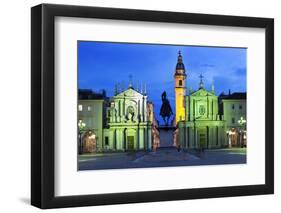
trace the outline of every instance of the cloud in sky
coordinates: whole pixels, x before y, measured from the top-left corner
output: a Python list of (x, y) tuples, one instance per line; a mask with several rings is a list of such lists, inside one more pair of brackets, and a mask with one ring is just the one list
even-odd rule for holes
[(241, 92), (246, 91), (246, 68), (247, 70), (246, 58), (247, 50), (244, 48), (207, 47), (201, 46), (186, 46), (142, 44), (114, 43), (102, 42), (88, 42), (80, 41), (78, 45), (78, 80), (79, 88), (88, 88), (97, 91), (105, 89), (109, 97), (113, 95), (114, 85), (123, 82), (127, 87), (129, 80), (129, 75), (132, 75), (132, 80), (134, 84), (146, 83), (149, 99), (155, 104), (155, 113), (159, 119), (159, 112), (161, 105), (161, 92), (166, 91), (173, 110), (174, 110), (174, 85), (173, 76), (177, 62), (178, 50), (182, 52), (184, 62), (187, 74), (187, 95), (190, 87), (194, 90), (198, 89), (200, 80), (198, 75), (202, 74), (204, 83), (206, 89), (210, 89), (213, 83), (215, 87), (215, 92), (218, 96), (222, 92), (227, 93), (229, 89), (233, 92), (237, 91)]

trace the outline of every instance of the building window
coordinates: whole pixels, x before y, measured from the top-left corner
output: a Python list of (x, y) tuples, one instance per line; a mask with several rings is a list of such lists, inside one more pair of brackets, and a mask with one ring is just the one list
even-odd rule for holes
[(78, 110), (81, 111), (83, 110), (83, 105), (80, 104), (78, 107)]
[(182, 80), (179, 80), (179, 86), (182, 86)]
[(235, 118), (232, 118), (232, 124), (236, 123), (235, 122)]
[(91, 106), (88, 106), (88, 111), (91, 111)]
[(108, 146), (109, 144), (109, 140), (108, 136), (105, 136), (105, 146)]
[(232, 110), (234, 110), (235, 109), (235, 105), (233, 103), (232, 105)]
[(239, 105), (239, 109), (242, 110), (242, 105)]

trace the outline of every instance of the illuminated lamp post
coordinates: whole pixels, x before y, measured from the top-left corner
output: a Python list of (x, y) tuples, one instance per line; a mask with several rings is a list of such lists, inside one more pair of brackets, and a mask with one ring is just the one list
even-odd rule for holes
[(82, 154), (83, 150), (82, 134), (82, 132), (84, 129), (86, 125), (82, 120), (79, 120), (78, 124), (79, 130), (79, 143), (78, 148), (79, 154)]
[(238, 123), (240, 127), (240, 146), (244, 146), (244, 143), (242, 143), (243, 139), (244, 127), (246, 123), (246, 121), (243, 117), (243, 115), (238, 121)]

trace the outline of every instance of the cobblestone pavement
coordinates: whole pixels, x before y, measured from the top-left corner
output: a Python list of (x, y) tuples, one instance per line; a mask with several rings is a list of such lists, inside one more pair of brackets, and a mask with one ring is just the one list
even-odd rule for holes
[(156, 152), (146, 152), (142, 151), (138, 152), (112, 153), (108, 153), (86, 154), (79, 156), (79, 170), (109, 169), (136, 168), (160, 167), (177, 166), (216, 165), (227, 164), (246, 164), (246, 148), (217, 149), (203, 150), (205, 151), (193, 150), (185, 151), (181, 150), (179, 151), (174, 147), (159, 148)]

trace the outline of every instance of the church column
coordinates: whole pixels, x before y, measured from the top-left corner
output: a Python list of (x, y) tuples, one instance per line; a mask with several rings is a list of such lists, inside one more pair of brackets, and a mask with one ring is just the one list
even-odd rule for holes
[(193, 117), (193, 101), (189, 96), (189, 121), (192, 121)]
[(147, 96), (144, 96), (143, 99), (143, 121), (146, 122), (147, 120), (147, 109), (146, 102), (147, 104), (146, 97)]
[(140, 114), (141, 122), (143, 122), (143, 97), (140, 101)]
[(122, 147), (125, 152), (127, 149), (126, 145), (127, 145), (126, 139), (127, 141), (126, 134), (126, 129), (124, 129), (123, 132), (123, 143)]
[(121, 149), (120, 144), (120, 143), (122, 140), (120, 133), (120, 129), (116, 129), (116, 150), (117, 150)]
[(219, 126), (219, 140), (220, 138), (219, 143), (219, 147), (223, 146), (222, 145), (222, 128), (223, 127)]
[(217, 143), (216, 145), (219, 146), (219, 128), (220, 127), (216, 126), (216, 137), (217, 141), (216, 139)]
[[(118, 100), (118, 115), (120, 119), (121, 116), (121, 100)], [(118, 118), (118, 120), (119, 120), (119, 119)]]
[(193, 100), (193, 120), (195, 117), (195, 100)]
[(140, 149), (139, 138), (139, 125), (136, 130), (136, 149), (139, 150)]
[(143, 130), (143, 138), (144, 148), (146, 151), (147, 147), (147, 140), (146, 133), (147, 129), (145, 127)]
[(143, 123), (144, 121), (144, 98), (142, 98), (141, 101), (141, 119)]
[(139, 138), (139, 147), (140, 149), (144, 149), (144, 130), (141, 126), (141, 128), (139, 128), (139, 136), (138, 134)]
[(214, 100), (212, 98), (212, 120), (214, 120)]
[(122, 122), (124, 122), (125, 118), (125, 113), (126, 115), (125, 110), (125, 98), (123, 99), (122, 110), (121, 114)]
[(210, 114), (210, 105), (209, 98), (207, 95), (207, 118), (209, 118)]
[(194, 148), (198, 148), (197, 145), (197, 130), (195, 126), (194, 127)]
[(141, 111), (140, 100), (138, 100), (138, 121), (141, 122), (142, 120), (141, 115)]
[(118, 130), (114, 129), (113, 136), (113, 148), (115, 151), (117, 147), (116, 144), (116, 131)]

